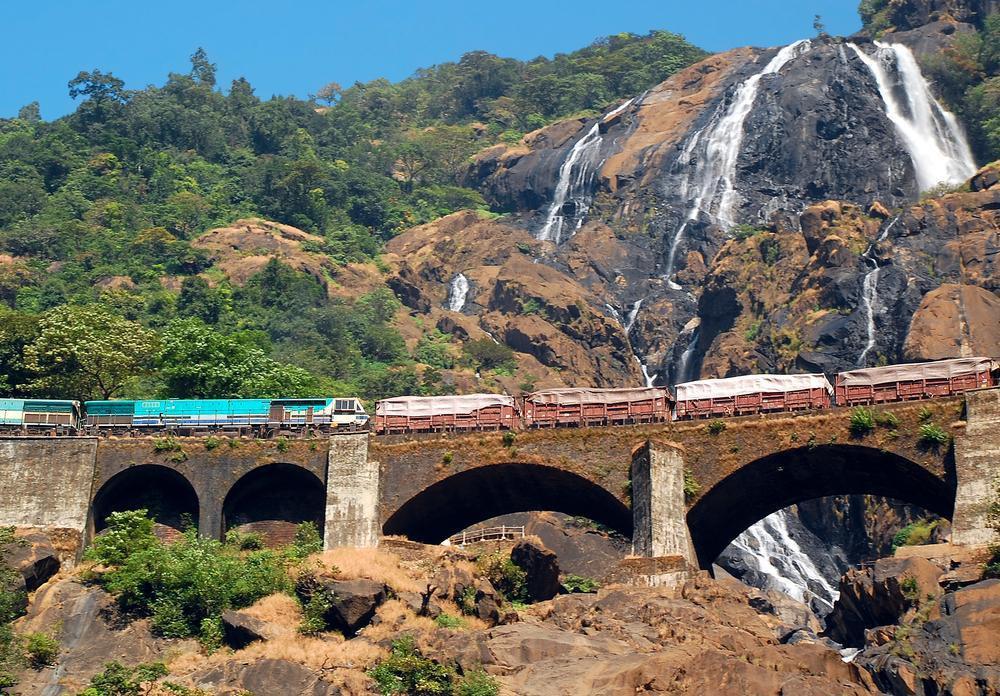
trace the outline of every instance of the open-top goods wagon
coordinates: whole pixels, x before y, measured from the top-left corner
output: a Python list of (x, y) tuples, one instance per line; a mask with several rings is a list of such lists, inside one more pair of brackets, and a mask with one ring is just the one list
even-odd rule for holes
[(838, 373), (836, 380), (836, 399), (839, 406), (847, 406), (922, 399), (954, 395), (974, 389), (995, 386), (997, 365), (992, 359), (984, 357), (970, 357), (860, 369)]
[(596, 389), (592, 388), (560, 388), (537, 391), (525, 396), (522, 412), (525, 427), (585, 426), (669, 421), (671, 409), (669, 393), (665, 388), (645, 388)]
[(471, 394), (459, 396), (438, 396), (426, 397), (412, 396), (396, 397), (379, 401), (376, 405), (375, 430), (376, 434), (444, 431), (449, 430), (488, 430), (513, 429), (517, 420), (516, 402), (513, 397), (495, 394)]
[(818, 409), (830, 407), (834, 389), (823, 374), (801, 374), (797, 375), (751, 375), (719, 379), (707, 379), (680, 384), (675, 387), (675, 407), (676, 419), (723, 417), (773, 412)]

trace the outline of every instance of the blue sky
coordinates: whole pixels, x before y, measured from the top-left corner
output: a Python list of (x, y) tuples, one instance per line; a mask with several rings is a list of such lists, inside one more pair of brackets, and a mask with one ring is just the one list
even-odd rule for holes
[(477, 49), (524, 59), (574, 50), (598, 37), (625, 31), (644, 33), (654, 28), (682, 33), (692, 42), (713, 52), (743, 45), (773, 46), (812, 35), (812, 17), (820, 13), (830, 33), (849, 34), (860, 28), (854, 0), (654, 0), (547, 2), (536, 0), (485, 2), (446, 0), (288, 0), (284, 3), (258, 0), (174, 0), (156, 3), (139, 0), (36, 0), (32, 2), (4, 3), (0, 48), (0, 117), (14, 116), (20, 107), (34, 100), (41, 102), (43, 118), (54, 118), (74, 109), (65, 84), (81, 70), (98, 68), (124, 79), (128, 89), (163, 83), (168, 72), (187, 72), (189, 54), (202, 45), (219, 68), (219, 84), (227, 88), (233, 77), (246, 76), (262, 98), (277, 94), (306, 96), (332, 80), (346, 85), (383, 76), (395, 81), (409, 76), (416, 68), (456, 59), (464, 52)]

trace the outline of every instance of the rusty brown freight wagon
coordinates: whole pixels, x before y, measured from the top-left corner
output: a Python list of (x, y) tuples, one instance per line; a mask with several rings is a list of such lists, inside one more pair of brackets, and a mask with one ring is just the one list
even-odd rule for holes
[(533, 392), (524, 397), (523, 416), (526, 427), (584, 426), (667, 421), (670, 417), (671, 403), (669, 392), (663, 388), (629, 388), (615, 389), (560, 388)]
[(749, 415), (763, 413), (830, 408), (834, 389), (823, 374), (803, 374), (798, 375), (750, 375), (730, 378), (702, 380), (680, 384), (675, 387), (676, 397), (675, 413), (678, 420), (685, 419)]
[(423, 397), (412, 396), (396, 397), (376, 402), (375, 427), (376, 434), (430, 432), (456, 430), (489, 430), (512, 429), (517, 421), (516, 403), (513, 397), (494, 394), (469, 394), (471, 395)]
[(971, 357), (852, 370), (839, 373), (836, 379), (836, 399), (838, 405), (845, 406), (925, 399), (952, 395), (975, 389), (997, 385), (997, 363), (990, 358), (982, 357)]

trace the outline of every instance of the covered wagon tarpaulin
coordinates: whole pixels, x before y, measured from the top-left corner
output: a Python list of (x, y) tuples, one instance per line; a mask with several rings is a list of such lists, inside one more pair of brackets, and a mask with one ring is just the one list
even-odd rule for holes
[(994, 370), (997, 364), (990, 358), (984, 357), (970, 357), (919, 363), (901, 364), (882, 367), (860, 369), (838, 373), (839, 383), (845, 386), (868, 386), (889, 383), (937, 379), (948, 379), (958, 376)]
[(410, 396), (396, 397), (379, 401), (376, 405), (376, 415), (385, 416), (396, 416), (419, 417), (441, 415), (452, 415), (469, 414), (481, 409), (497, 406), (513, 408), (515, 404), (514, 397), (495, 394), (471, 394), (467, 395), (436, 396), (428, 397)]
[(730, 378), (701, 380), (680, 384), (675, 387), (677, 401), (720, 398), (759, 393), (783, 393), (822, 388), (832, 395), (834, 390), (824, 374), (799, 374), (797, 375), (750, 375)]
[(667, 397), (667, 390), (660, 388), (650, 388), (637, 387), (633, 388), (600, 389), (588, 388), (557, 388), (537, 391), (528, 395), (526, 399), (536, 404), (557, 404), (564, 405), (625, 403), (661, 399)]

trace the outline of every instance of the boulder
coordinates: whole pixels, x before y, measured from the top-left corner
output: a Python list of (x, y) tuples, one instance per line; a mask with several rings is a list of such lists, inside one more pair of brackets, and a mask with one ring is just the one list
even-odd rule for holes
[(353, 635), (370, 621), (376, 610), (386, 599), (386, 587), (382, 583), (365, 579), (327, 582), (324, 586), (331, 603), (326, 615), (328, 624), (349, 636)]
[(526, 572), (526, 584), (529, 597), (534, 601), (545, 601), (559, 594), (561, 587), (559, 579), (560, 570), (556, 554), (539, 544), (528, 540), (522, 540), (515, 545), (511, 552), (511, 560)]
[(271, 634), (267, 623), (244, 612), (232, 610), (224, 611), (221, 617), (224, 643), (235, 649), (241, 649), (253, 642), (261, 640), (267, 640)]
[(383, 584), (369, 579), (345, 580), (338, 580), (327, 577), (307, 575), (299, 579), (296, 585), (296, 593), (304, 603), (308, 602), (319, 593), (328, 607), (324, 615), (324, 622), (328, 628), (340, 631), (347, 637), (352, 637), (374, 617), (376, 610), (387, 598), (388, 588)]
[(496, 625), (501, 620), (501, 613), (500, 609), (503, 602), (503, 598), (488, 579), (483, 579), (476, 585), (475, 602), (475, 613), (481, 620), (485, 621), (491, 625)]
[(314, 672), (306, 667), (287, 660), (267, 658), (248, 662), (242, 661), (230, 661), (200, 670), (190, 677), (198, 688), (221, 694), (280, 694), (290, 696), (338, 696), (344, 693), (340, 688), (325, 681)]

